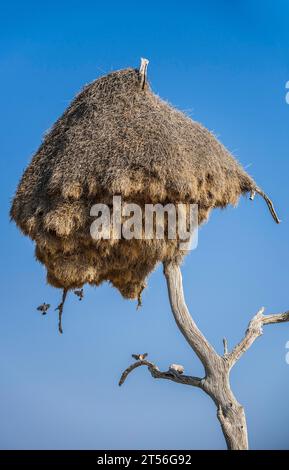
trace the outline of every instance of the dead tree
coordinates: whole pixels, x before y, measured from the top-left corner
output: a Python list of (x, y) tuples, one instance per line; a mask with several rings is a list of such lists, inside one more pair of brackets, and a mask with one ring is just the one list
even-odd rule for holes
[(248, 440), (246, 419), (243, 406), (236, 399), (231, 389), (229, 379), (231, 369), (241, 357), (250, 347), (258, 337), (262, 335), (264, 325), (285, 322), (289, 321), (289, 311), (278, 314), (264, 315), (264, 308), (260, 309), (250, 322), (242, 340), (229, 352), (227, 346), (227, 342), (224, 338), (224, 354), (220, 356), (199, 329), (192, 318), (185, 303), (180, 266), (171, 262), (164, 265), (164, 273), (166, 278), (171, 308), (178, 327), (184, 337), (204, 366), (205, 376), (201, 378), (182, 374), (172, 369), (162, 373), (154, 363), (147, 360), (138, 360), (126, 369), (122, 374), (119, 385), (123, 384), (129, 373), (140, 366), (146, 366), (154, 379), (167, 379), (178, 383), (200, 388), (211, 397), (217, 407), (217, 415), (229, 450), (248, 450)]

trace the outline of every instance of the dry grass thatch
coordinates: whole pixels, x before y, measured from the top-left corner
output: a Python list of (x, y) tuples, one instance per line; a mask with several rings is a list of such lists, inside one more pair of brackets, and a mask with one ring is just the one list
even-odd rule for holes
[(146, 79), (144, 62), (141, 71), (131, 68), (111, 73), (91, 83), (80, 92), (44, 139), (20, 181), (11, 209), (11, 216), (23, 232), (36, 242), (36, 258), (46, 266), (48, 282), (55, 287), (67, 289), (79, 288), (86, 283), (97, 285), (106, 280), (111, 282), (126, 298), (138, 298), (144, 286), (146, 277), (160, 261), (177, 259), (183, 255), (176, 240), (108, 240), (96, 241), (91, 238), (89, 230), (91, 224), (90, 207), (97, 202), (111, 203), (112, 195), (121, 195), (124, 201), (144, 203), (197, 203), (199, 207), (199, 223), (205, 222), (212, 208), (223, 208), (230, 204), (235, 205), (242, 194), (259, 191), (256, 184), (218, 140), (205, 128), (162, 100), (152, 92)]

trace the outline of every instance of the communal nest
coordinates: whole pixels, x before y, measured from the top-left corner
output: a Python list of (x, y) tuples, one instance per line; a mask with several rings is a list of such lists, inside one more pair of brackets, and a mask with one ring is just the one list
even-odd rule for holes
[(120, 195), (123, 202), (137, 203), (142, 207), (148, 203), (170, 203), (197, 204), (199, 223), (204, 222), (212, 209), (235, 205), (242, 194), (250, 193), (252, 198), (257, 191), (265, 198), (274, 218), (278, 222), (272, 203), (240, 165), (211, 132), (162, 100), (152, 92), (146, 78), (147, 61), (143, 60), (140, 69), (129, 68), (111, 73), (85, 86), (47, 134), (20, 181), (11, 209), (11, 217), (22, 231), (35, 242), (37, 259), (46, 266), (48, 281), (51, 285), (66, 290), (80, 288), (86, 283), (97, 286), (104, 281), (110, 281), (125, 298), (139, 298), (147, 276), (159, 262), (181, 259), (183, 255), (178, 239), (126, 239), (96, 240), (91, 237), (90, 228), (93, 219), (89, 213), (94, 203), (111, 204), (113, 195)]

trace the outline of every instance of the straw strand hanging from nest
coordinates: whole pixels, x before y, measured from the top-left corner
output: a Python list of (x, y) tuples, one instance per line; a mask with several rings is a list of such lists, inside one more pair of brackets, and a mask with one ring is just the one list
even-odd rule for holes
[(58, 327), (59, 333), (63, 334), (62, 323), (62, 317), (64, 306), (66, 299), (68, 290), (67, 289), (63, 289), (62, 297), (62, 301), (61, 302), (55, 310), (56, 312), (58, 309)]

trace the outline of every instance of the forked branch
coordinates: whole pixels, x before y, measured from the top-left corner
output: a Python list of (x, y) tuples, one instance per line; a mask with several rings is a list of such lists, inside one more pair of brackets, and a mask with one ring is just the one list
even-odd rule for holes
[(264, 315), (264, 307), (262, 307), (253, 318), (250, 322), (247, 329), (244, 337), (235, 347), (230, 354), (226, 356), (231, 368), (250, 347), (254, 343), (257, 338), (263, 334), (263, 326), (265, 325), (277, 323), (288, 322), (289, 320), (289, 311), (281, 314), (276, 314)]

